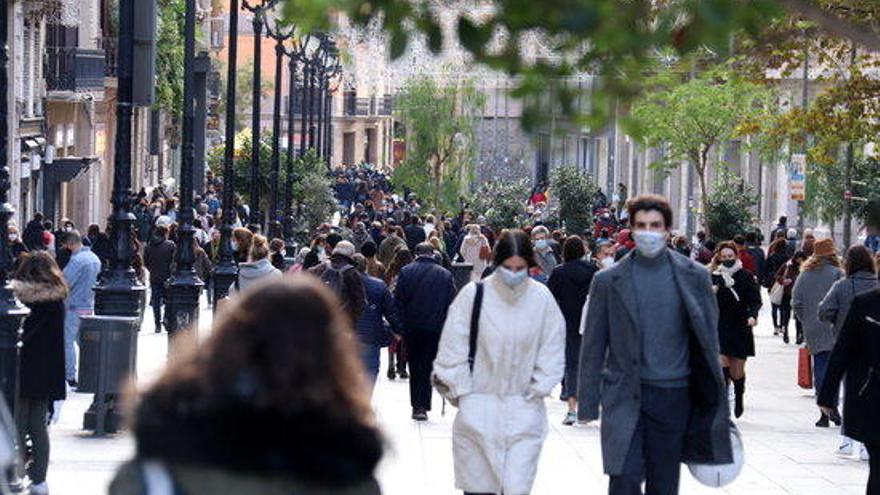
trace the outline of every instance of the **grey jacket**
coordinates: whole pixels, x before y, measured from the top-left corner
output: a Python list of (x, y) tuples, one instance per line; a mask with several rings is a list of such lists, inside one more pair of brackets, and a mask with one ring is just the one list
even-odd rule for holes
[(824, 264), (811, 270), (802, 270), (795, 282), (792, 294), (792, 308), (795, 315), (802, 324), (806, 345), (812, 355), (833, 350), (836, 337), (832, 323), (820, 320), (819, 315), (819, 307), (820, 303), (835, 282), (844, 276), (842, 270), (828, 263)]
[(64, 278), (69, 287), (69, 294), (65, 304), (66, 308), (73, 310), (94, 310), (94, 294), (93, 290), (101, 271), (101, 261), (87, 246), (83, 246), (73, 254), (63, 271)]
[(266, 277), (276, 277), (281, 276), (281, 272), (272, 265), (268, 258), (264, 258), (255, 262), (239, 263), (239, 271), (238, 282), (232, 286), (229, 293), (241, 292), (254, 285), (262, 279)]
[(878, 279), (875, 273), (867, 271), (860, 271), (836, 282), (822, 300), (819, 305), (818, 316), (821, 321), (833, 324), (833, 330), (835, 342), (843, 325), (854, 297), (859, 294), (866, 292), (878, 286)]
[[(637, 325), (636, 300), (633, 276), (633, 254), (629, 254), (616, 265), (595, 275), (591, 286), (581, 350), (578, 386), (579, 420), (598, 419), (600, 403), (602, 407), (601, 431), (604, 469), (607, 474), (620, 474), (640, 415), (641, 405), (641, 341)], [(677, 253), (669, 251), (674, 280), (669, 283), (678, 290), (687, 313), (691, 345), (689, 386), (691, 390), (692, 404), (682, 461), (704, 463), (732, 463), (729, 410), (724, 382), (719, 363), (719, 346), (717, 328), (719, 314), (708, 271), (697, 263)]]

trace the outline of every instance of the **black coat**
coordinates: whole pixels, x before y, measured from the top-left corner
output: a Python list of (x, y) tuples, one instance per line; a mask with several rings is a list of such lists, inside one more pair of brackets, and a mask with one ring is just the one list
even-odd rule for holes
[(406, 333), (417, 331), (426, 331), (440, 333), (446, 318), (447, 311), (456, 294), (452, 274), (437, 263), (435, 258), (427, 256), (419, 256), (415, 261), (402, 269), (398, 277), (395, 292), (395, 297), (399, 315)]
[(163, 284), (170, 278), (172, 263), (174, 259), (175, 243), (166, 239), (153, 239), (144, 250), (144, 263), (150, 274), (150, 284)]
[(36, 400), (64, 400), (66, 395), (65, 378), (64, 328), (65, 307), (64, 302), (67, 292), (65, 287), (31, 282), (16, 281), (12, 282), (15, 293), (22, 302), (28, 306), (30, 313), (25, 320), (23, 326), (20, 371), (20, 397)]
[(576, 260), (567, 262), (554, 268), (548, 282), (548, 287), (553, 294), (565, 318), (567, 334), (579, 334), (582, 313), (593, 277), (597, 270), (596, 266), (583, 260)]
[(843, 433), (856, 440), (867, 443), (880, 443), (880, 424), (877, 420), (880, 415), (880, 288), (855, 296), (830, 358), (823, 385), (819, 393), (817, 402), (821, 406), (833, 407), (839, 394), (839, 385), (846, 374)]
[(426, 241), (426, 235), (423, 227), (419, 225), (415, 225), (411, 224), (404, 229), (406, 240), (407, 247), (410, 251), (414, 251), (416, 245)]
[(749, 317), (757, 318), (762, 303), (760, 293), (752, 275), (746, 269), (741, 269), (733, 274), (734, 284), (732, 288), (726, 288), (720, 276), (713, 274), (712, 279), (714, 285), (718, 288), (716, 294), (719, 310), (718, 330), (721, 354), (742, 359), (755, 355), (755, 345), (752, 327), (746, 325)]

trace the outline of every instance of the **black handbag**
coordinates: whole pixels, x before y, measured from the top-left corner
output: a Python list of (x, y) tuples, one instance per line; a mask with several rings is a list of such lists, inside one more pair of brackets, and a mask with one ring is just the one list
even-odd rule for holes
[(470, 325), (469, 344), (468, 361), (470, 372), (473, 373), (474, 364), (477, 347), (477, 343), (479, 331), (479, 321), (481, 310), (484, 288), (482, 282), (475, 282), (476, 290), (472, 311)]

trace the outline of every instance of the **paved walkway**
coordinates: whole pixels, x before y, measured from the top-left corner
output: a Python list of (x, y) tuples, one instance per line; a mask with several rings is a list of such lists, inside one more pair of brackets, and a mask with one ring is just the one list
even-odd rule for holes
[[(738, 422), (745, 444), (747, 465), (741, 477), (727, 489), (713, 490), (698, 485), (684, 468), (682, 475), (682, 494), (726, 493), (747, 495), (782, 494), (863, 494), (869, 467), (856, 459), (840, 459), (834, 453), (839, 441), (839, 430), (835, 428), (821, 430), (812, 426), (818, 415), (811, 392), (796, 387), (796, 348), (772, 337), (768, 314), (763, 313), (757, 339), (758, 356), (749, 362), (745, 416)], [(390, 382), (382, 376), (375, 390), (374, 403), (390, 445), (390, 450), (380, 466), (378, 475), (385, 495), (445, 495), (454, 493), (451, 447), (451, 426), (455, 410), (448, 406), (446, 416), (441, 418), (439, 397), (435, 396), (435, 408), (428, 423), (418, 424), (411, 421), (407, 385), (405, 381)], [(126, 434), (97, 439), (80, 430), (83, 413), (90, 402), (90, 396), (73, 393), (63, 408), (60, 422), (52, 427), (52, 460), (49, 471), (49, 482), (53, 494), (103, 494), (117, 464), (131, 456), (134, 444)], [(566, 408), (561, 401), (547, 399), (551, 429), (541, 459), (533, 495), (586, 494), (606, 493), (607, 483), (603, 477), (598, 425), (567, 427), (560, 425)], [(153, 334), (148, 322), (139, 339), (139, 377), (142, 385), (154, 377), (164, 363), (166, 336)], [(201, 323), (207, 327), (210, 314), (203, 311)]]

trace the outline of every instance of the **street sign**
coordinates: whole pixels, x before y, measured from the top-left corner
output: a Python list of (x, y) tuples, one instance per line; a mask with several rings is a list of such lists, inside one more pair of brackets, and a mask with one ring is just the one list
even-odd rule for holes
[(792, 155), (791, 162), (789, 183), (790, 199), (796, 201), (804, 201), (806, 194), (805, 174), (806, 170), (806, 155), (802, 153), (796, 153)]

